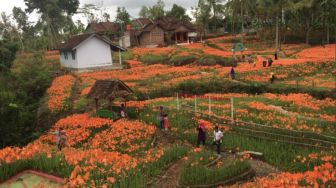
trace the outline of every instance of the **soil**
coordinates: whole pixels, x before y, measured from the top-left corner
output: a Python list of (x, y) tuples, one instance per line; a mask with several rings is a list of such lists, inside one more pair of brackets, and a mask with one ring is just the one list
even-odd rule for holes
[(166, 170), (164, 174), (154, 181), (154, 183), (149, 187), (156, 188), (173, 188), (178, 187), (179, 178), (183, 167), (185, 162), (183, 159), (180, 160), (174, 163)]

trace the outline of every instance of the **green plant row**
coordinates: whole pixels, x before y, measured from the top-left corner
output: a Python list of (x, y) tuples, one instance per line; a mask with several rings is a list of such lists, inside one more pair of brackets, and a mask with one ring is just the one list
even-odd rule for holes
[(25, 160), (18, 160), (12, 163), (8, 164), (2, 164), (0, 167), (0, 182), (2, 182), (8, 179), (18, 173), (22, 171), (31, 169), (34, 170), (42, 171), (46, 173), (51, 174), (65, 178), (69, 177), (73, 169), (73, 166), (67, 164), (65, 159), (64, 156), (62, 156), (54, 154), (49, 158), (46, 154), (40, 154), (42, 155), (37, 155), (32, 158), (33, 159)]
[(137, 91), (135, 94), (139, 100), (144, 100), (148, 99), (148, 97), (152, 98), (165, 97), (171, 97), (177, 92), (184, 94), (202, 95), (206, 93), (216, 92), (217, 93), (245, 93), (250, 94), (273, 93), (281, 94), (298, 93), (306, 93), (318, 99), (331, 98), (336, 100), (336, 92), (332, 90), (331, 91), (321, 90), (317, 88), (305, 88), (287, 87), (283, 88), (279, 87), (276, 87), (271, 84), (265, 84), (247, 83), (227, 80), (214, 77), (208, 80), (192, 81), (185, 81), (178, 84), (174, 86), (157, 88), (158, 89), (152, 90), (146, 94), (141, 93)]
[(246, 161), (241, 161), (237, 160), (229, 165), (225, 165), (221, 167), (217, 168), (209, 168), (204, 165), (209, 160), (209, 156), (208, 151), (204, 150), (199, 153), (193, 153), (197, 156), (191, 156), (188, 161), (185, 167), (182, 171), (180, 178), (180, 185), (184, 186), (201, 185), (206, 185), (218, 183), (229, 179), (239, 175), (245, 172), (251, 168), (250, 164)]
[(149, 163), (145, 163), (140, 165), (135, 169), (132, 170), (128, 172), (126, 176), (120, 179), (114, 186), (114, 187), (118, 188), (139, 187), (147, 187), (147, 185), (150, 179), (158, 175), (171, 164), (171, 163), (180, 159), (188, 152), (189, 148), (188, 148), (184, 146), (173, 146), (165, 151), (163, 155), (157, 161)]

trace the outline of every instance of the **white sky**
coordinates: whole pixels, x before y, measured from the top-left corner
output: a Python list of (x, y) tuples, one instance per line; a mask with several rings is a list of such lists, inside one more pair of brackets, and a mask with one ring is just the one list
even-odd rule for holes
[[(138, 17), (138, 13), (143, 5), (147, 6), (151, 6), (156, 3), (157, 0), (80, 0), (80, 7), (86, 4), (94, 4), (103, 7), (103, 12), (106, 12), (110, 14), (112, 20), (114, 20), (116, 13), (116, 8), (119, 6), (124, 6), (129, 13), (134, 18)], [(7, 15), (11, 13), (14, 6), (20, 7), (24, 10), (26, 8), (24, 0), (0, 0), (0, 12), (6, 12)], [(195, 6), (197, 0), (164, 0), (166, 10), (170, 10), (173, 4), (175, 3), (187, 9), (187, 13), (191, 16), (191, 6)], [(83, 17), (83, 15), (74, 15), (73, 19), (75, 21), (79, 19), (84, 23), (86, 23), (86, 18)], [(34, 22), (38, 20), (38, 16), (35, 12), (29, 15), (29, 20)], [(96, 14), (100, 15), (100, 11)]]

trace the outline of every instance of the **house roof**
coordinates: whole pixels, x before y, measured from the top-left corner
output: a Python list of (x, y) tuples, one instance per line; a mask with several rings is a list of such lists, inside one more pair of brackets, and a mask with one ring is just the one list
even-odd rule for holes
[(60, 50), (73, 50), (77, 48), (80, 44), (90, 38), (96, 37), (97, 38), (110, 45), (112, 51), (126, 51), (126, 49), (114, 44), (107, 38), (103, 36), (98, 35), (94, 33), (88, 33), (86, 34), (76, 35), (70, 38), (67, 42), (63, 43), (60, 44), (58, 48)]
[(86, 31), (90, 31), (99, 33), (102, 32), (110, 31), (115, 32), (119, 32), (121, 29), (120, 24), (111, 22), (103, 22), (95, 23), (93, 22), (89, 24), (88, 23), (88, 27), (87, 25)]
[(90, 98), (99, 99), (107, 99), (124, 98), (133, 93), (133, 91), (123, 82), (120, 80), (116, 79), (114, 80), (97, 80), (93, 86), (88, 94), (89, 99)]
[(172, 17), (164, 16), (154, 21), (148, 18), (140, 18), (133, 21), (133, 25), (135, 25), (135, 35), (141, 35), (142, 32), (150, 31), (156, 27), (157, 26), (161, 28), (165, 31), (185, 32), (190, 32), (197, 31), (196, 27), (191, 23), (188, 21), (183, 21), (179, 20), (174, 17)]
[(196, 29), (193, 24), (188, 21), (184, 21), (178, 20), (178, 19), (174, 17), (164, 16), (165, 17), (158, 18), (156, 21), (157, 24), (161, 26), (164, 30), (169, 31), (174, 31), (179, 32), (179, 30), (177, 29), (185, 28), (184, 31), (196, 31)]

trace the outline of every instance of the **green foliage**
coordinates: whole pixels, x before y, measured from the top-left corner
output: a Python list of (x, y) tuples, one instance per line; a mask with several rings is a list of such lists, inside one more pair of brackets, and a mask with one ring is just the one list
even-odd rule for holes
[(18, 173), (24, 170), (32, 169), (35, 170), (42, 171), (46, 173), (54, 174), (59, 176), (65, 178), (69, 177), (73, 169), (73, 166), (69, 166), (66, 161), (64, 157), (65, 156), (56, 155), (54, 152), (50, 158), (48, 158), (46, 154), (42, 154), (34, 156), (32, 159), (26, 160), (18, 160), (13, 163), (7, 164), (6, 163), (1, 165), (0, 168), (0, 182), (4, 181)]
[(31, 58), (27, 58), (25, 62), (18, 65), (15, 72), (11, 72), (6, 75), (5, 74), (0, 76), (0, 83), (1, 81), (5, 84), (1, 84), (3, 88), (0, 92), (0, 120), (0, 130), (3, 134), (0, 139), (0, 147), (3, 147), (11, 145), (23, 145), (33, 139), (35, 134), (33, 134), (35, 130), (36, 116), (40, 101), (46, 90), (49, 86), (51, 82), (51, 78), (49, 74), (49, 70), (45, 62), (39, 54)]
[(197, 59), (196, 56), (190, 55), (185, 55), (183, 56), (174, 56), (170, 58), (168, 63), (173, 66), (182, 66), (194, 63), (195, 60)]
[(105, 118), (109, 118), (110, 119), (115, 120), (119, 118), (118, 114), (113, 111), (106, 109), (99, 109), (96, 114), (97, 117)]
[(122, 52), (121, 54), (122, 56), (122, 60), (127, 61), (128, 60), (132, 60), (133, 59), (133, 55), (131, 51), (129, 50), (125, 52)]
[(166, 150), (165, 150), (164, 154), (156, 161), (139, 165), (137, 168), (132, 170), (128, 172), (127, 176), (124, 177), (119, 180), (115, 186), (118, 187), (133, 187), (130, 185), (137, 185), (136, 182), (140, 182), (142, 185), (145, 184), (146, 180), (154, 177), (158, 175), (172, 163), (180, 159), (187, 153), (189, 149), (187, 147), (183, 146), (173, 146)]
[(209, 65), (209, 66), (218, 64), (219, 65), (226, 67), (237, 66), (237, 63), (232, 59), (234, 58), (228, 58), (219, 56), (211, 55), (207, 55), (203, 56), (195, 62), (200, 65)]
[(130, 15), (125, 8), (126, 7), (117, 7), (117, 9), (116, 22), (119, 23), (124, 24), (124, 27), (125, 25), (130, 23)]
[(182, 21), (191, 21), (191, 19), (186, 13), (186, 9), (176, 4), (173, 4), (172, 9), (165, 14), (168, 16), (174, 17)]
[(15, 58), (16, 53), (18, 49), (18, 45), (15, 43), (8, 41), (5, 40), (3, 41), (0, 40), (0, 72), (4, 71), (8, 71), (10, 69)]
[(159, 18), (165, 15), (165, 13), (164, 9), (165, 5), (163, 1), (161, 0), (157, 0), (156, 4), (152, 6), (146, 7), (148, 6), (142, 6), (142, 7), (139, 13), (139, 16), (143, 18), (150, 18), (154, 20)]
[(216, 44), (210, 41), (205, 41), (204, 44), (205, 45), (210, 47), (213, 48), (220, 50), (223, 50), (223, 48), (222, 48)]
[[(180, 184), (184, 186), (201, 185), (210, 185), (222, 182), (229, 179), (237, 176), (245, 172), (251, 168), (247, 161), (242, 161), (236, 160), (232, 163), (223, 166), (218, 168), (211, 168), (204, 166), (211, 161), (210, 154), (207, 150), (197, 153), (193, 153), (189, 158), (185, 167), (182, 171), (180, 178)], [(213, 156), (212, 160), (215, 158)]]
[(148, 54), (141, 55), (139, 58), (140, 61), (148, 65), (161, 63), (163, 64), (168, 61), (169, 58), (168, 55), (164, 54), (152, 54), (146, 53)]
[(74, 104), (74, 110), (78, 111), (82, 111), (82, 110), (84, 111), (89, 102), (89, 101), (86, 96), (82, 97)]

